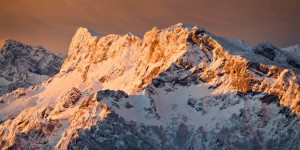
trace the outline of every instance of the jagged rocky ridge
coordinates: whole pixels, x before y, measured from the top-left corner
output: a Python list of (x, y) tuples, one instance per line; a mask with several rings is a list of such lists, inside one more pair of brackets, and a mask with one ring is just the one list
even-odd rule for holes
[[(145, 34), (142, 39), (130, 33), (123, 36), (115, 35), (99, 35), (84, 28), (79, 28), (72, 40), (67, 57), (59, 73), (47, 81), (24, 90), (17, 90), (1, 97), (0, 117), (3, 122), (0, 127), (1, 149), (7, 149), (296, 149), (300, 146), (299, 121), (299, 104), (300, 96), (299, 91), (298, 68), (293, 65), (300, 62), (287, 52), (276, 47), (267, 42), (262, 43), (255, 47), (246, 46), (242, 41), (234, 41), (216, 36), (198, 27), (193, 27), (186, 24), (178, 24), (162, 30), (155, 28)], [(292, 65), (288, 60), (293, 60)]]
[(56, 54), (48, 51), (43, 48), (44, 47), (38, 46), (32, 46), (26, 45), (14, 40), (5, 40), (0, 43), (0, 69), (1, 67), (0, 76), (0, 95), (10, 92), (19, 88), (27, 88), (42, 82), (48, 79), (59, 72), (61, 66), (66, 56), (60, 54)]

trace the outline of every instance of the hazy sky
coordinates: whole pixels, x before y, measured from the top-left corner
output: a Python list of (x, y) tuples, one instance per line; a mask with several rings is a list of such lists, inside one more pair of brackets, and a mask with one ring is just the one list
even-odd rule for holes
[(100, 34), (125, 34), (130, 32), (141, 35), (155, 26), (159, 28), (167, 27), (180, 22), (201, 26), (213, 34), (234, 39), (243, 39), (248, 45), (255, 45), (262, 41), (269, 41), (278, 46), (283, 47), (300, 43), (300, 0), (0, 0), (0, 39), (15, 39), (24, 43), (32, 45), (41, 45), (51, 51), (63, 53), (67, 53), (67, 50), (72, 37), (78, 27), (86, 27), (91, 29)]

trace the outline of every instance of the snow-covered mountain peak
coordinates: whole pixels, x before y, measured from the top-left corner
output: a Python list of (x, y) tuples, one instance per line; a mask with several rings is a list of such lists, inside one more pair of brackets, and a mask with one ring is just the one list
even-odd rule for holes
[(80, 34), (85, 35), (90, 34), (91, 36), (95, 36), (100, 37), (104, 36), (104, 35), (96, 33), (96, 32), (91, 29), (83, 27), (80, 27), (76, 30), (75, 35), (79, 34), (80, 36)]
[[(255, 49), (274, 49), (279, 50), (280, 48), (272, 44), (272, 43), (268, 41), (264, 41), (262, 42), (252, 48)], [(291, 47), (293, 47), (292, 45)]]
[(282, 50), (291, 54), (292, 55), (296, 55), (298, 59), (300, 56), (300, 44), (298, 44), (284, 48), (282, 48)]
[(9, 47), (13, 46), (14, 47), (25, 47), (23, 46), (24, 44), (18, 41), (11, 39), (7, 39), (2, 41), (1, 40), (2, 47), (1, 45), (1, 50), (4, 50), (6, 53), (6, 51), (19, 50), (24, 50), (22, 49), (10, 49)]
[(296, 44), (291, 46), (285, 47), (288, 48), (290, 47), (291, 48), (296, 48), (300, 49), (300, 44)]
[(300, 44), (295, 44), (297, 45), (291, 46), (298, 49), (300, 49)]
[[(71, 43), (68, 56), (61, 70), (62, 74), (69, 73), (74, 71), (81, 75), (81, 80), (78, 84), (84, 82), (88, 85), (84, 88), (88, 88), (95, 79), (101, 82), (101, 89), (122, 90), (130, 94), (137, 92), (146, 86), (152, 78), (156, 77), (162, 72), (169, 68), (175, 61), (184, 57), (188, 60), (194, 60), (197, 56), (191, 52), (196, 47), (207, 50), (212, 56), (216, 49), (220, 49), (224, 54), (236, 57), (242, 57), (246, 61), (260, 63), (270, 67), (274, 65), (288, 69), (298, 65), (296, 60), (293, 65), (293, 60), (289, 60), (290, 57), (284, 53), (278, 48), (268, 42), (264, 42), (254, 47), (247, 46), (242, 42), (218, 37), (198, 27), (193, 27), (187, 24), (180, 23), (168, 28), (160, 29), (154, 28), (146, 33), (142, 39), (129, 33), (123, 36), (113, 34), (99, 37), (91, 35), (88, 29), (82, 28), (78, 29)], [(189, 65), (197, 65), (196, 61)], [(96, 68), (107, 68), (104, 70), (99, 70)], [(294, 71), (298, 72), (296, 67)]]
[(259, 44), (253, 48), (254, 53), (261, 55), (271, 60), (272, 61), (274, 60), (277, 55), (280, 55), (277, 53), (282, 53), (280, 49), (274, 46), (274, 45), (267, 41), (266, 41), (264, 42), (263, 42)]
[(53, 53), (46, 50), (41, 46), (34, 46), (26, 45), (22, 43), (15, 40), (5, 40), (4, 44), (1, 48), (0, 53), (0, 66), (1, 70), (0, 73), (0, 95), (10, 92), (16, 89), (21, 87), (26, 88), (30, 86), (34, 85), (48, 79), (54, 75), (58, 72), (62, 64), (65, 57), (64, 55), (58, 54)]
[[(123, 36), (113, 34), (105, 36), (94, 36), (88, 32), (88, 30), (84, 28), (79, 28), (73, 38), (69, 49), (68, 56), (61, 70), (62, 73), (69, 73), (73, 71), (80, 72), (81, 76), (83, 82), (90, 82), (91, 79), (96, 78), (103, 83), (104, 88), (116, 90), (123, 90), (129, 93), (135, 93), (145, 86), (146, 86), (150, 79), (158, 75), (162, 71), (166, 70), (171, 64), (184, 54), (188, 52), (187, 41), (192, 42), (193, 35), (198, 36), (203, 33), (203, 30), (186, 24), (179, 24), (162, 30), (155, 28), (145, 33), (143, 39), (130, 33)], [(213, 42), (209, 37), (204, 35), (205, 41), (210, 41), (211, 46), (217, 46), (217, 42)], [(100, 71), (95, 68), (101, 68), (103, 67), (107, 69)]]
[(178, 28), (184, 28), (190, 30), (188, 31), (198, 30), (196, 29), (202, 30), (204, 30), (199, 27), (190, 25), (191, 24), (182, 23), (178, 23), (174, 25), (166, 28), (166, 30), (174, 30)]
[(25, 89), (19, 89), (0, 98), (0, 118), (4, 123), (0, 125), (0, 138), (2, 142), (1, 148), (25, 149), (96, 149), (100, 147), (104, 149), (236, 149), (267, 149), (276, 146), (293, 149), (299, 145), (299, 130), (300, 122), (296, 115), (300, 115), (300, 104), (299, 81), (294, 71), (297, 65), (297, 61), (286, 61), (291, 56), (267, 43), (254, 47), (250, 47), (240, 41), (236, 41), (216, 36), (198, 27), (193, 27), (182, 23), (163, 29), (154, 28), (146, 33), (142, 39), (129, 33), (123, 36), (117, 35), (95, 36), (88, 29), (82, 28), (78, 29), (71, 42), (67, 58), (58, 74), (41, 84)]
[[(7, 39), (7, 40), (2, 41), (2, 47), (0, 47), (3, 52), (4, 54), (4, 52), (8, 52), (17, 53), (17, 52), (22, 53), (36, 53), (34, 52), (50, 53), (45, 48), (40, 45), (32, 46), (24, 44), (23, 43), (16, 40), (11, 39)], [(59, 54), (55, 54), (58, 55), (63, 56), (65, 55)]]

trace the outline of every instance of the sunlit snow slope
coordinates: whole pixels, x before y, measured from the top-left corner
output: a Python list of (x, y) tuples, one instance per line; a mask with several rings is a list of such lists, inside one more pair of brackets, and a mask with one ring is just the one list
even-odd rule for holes
[(117, 35), (100, 35), (85, 28), (79, 28), (73, 38), (69, 48), (68, 55), (59, 73), (43, 83), (24, 90), (19, 89), (1, 97), (0, 112), (0, 118), (3, 122), (0, 126), (1, 149), (296, 149), (300, 147), (299, 118), (300, 113), (299, 75), (299, 61), (290, 53), (274, 46), (268, 42), (264, 42), (254, 47), (248, 46), (241, 41), (235, 41), (216, 36), (200, 28), (180, 23), (168, 28), (162, 29), (153, 28), (141, 38), (130, 33), (123, 36)]

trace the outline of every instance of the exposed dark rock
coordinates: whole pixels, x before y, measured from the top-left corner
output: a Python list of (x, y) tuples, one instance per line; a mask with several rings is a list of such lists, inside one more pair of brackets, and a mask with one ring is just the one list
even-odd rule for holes
[(276, 52), (274, 51), (278, 50), (279, 50), (279, 49), (271, 44), (272, 43), (267, 42), (263, 42), (261, 43), (254, 48), (253, 49), (254, 53), (261, 55), (273, 61), (276, 55)]
[[(66, 56), (58, 54), (53, 53), (46, 50), (40, 46), (31, 46), (23, 44), (14, 40), (6, 40), (3, 46), (0, 50), (0, 76), (9, 82), (9, 84), (1, 85), (0, 88), (0, 96), (21, 87), (26, 88), (33, 85), (37, 84), (43, 81), (42, 75), (49, 78), (58, 73), (64, 60)], [(35, 75), (35, 78), (31, 77)], [(39, 76), (42, 79), (38, 79)]]

